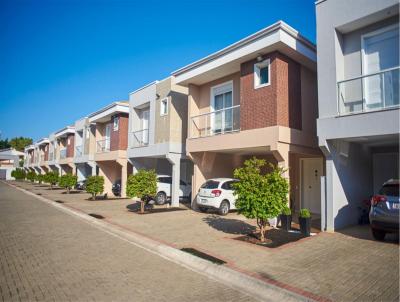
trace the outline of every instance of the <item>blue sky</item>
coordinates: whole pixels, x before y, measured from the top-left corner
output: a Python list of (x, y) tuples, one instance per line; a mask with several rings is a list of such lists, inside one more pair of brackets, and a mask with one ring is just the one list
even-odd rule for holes
[(40, 1), (0, 0), (0, 129), (2, 137), (27, 136), (35, 140), (63, 127), (116, 100), (127, 100), (130, 92), (154, 80), (165, 78), (173, 71), (224, 47), (279, 20), (283, 20), (315, 43), (315, 13), (314, 0), (250, 0), (234, 0), (140, 1), (90, 1), (80, 0)]

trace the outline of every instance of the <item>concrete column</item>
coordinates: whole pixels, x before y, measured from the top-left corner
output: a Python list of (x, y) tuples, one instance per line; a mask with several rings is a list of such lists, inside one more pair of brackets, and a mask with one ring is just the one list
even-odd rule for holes
[(172, 165), (172, 174), (171, 195), (171, 206), (174, 207), (179, 207), (179, 199), (180, 179), (180, 163), (181, 155), (179, 154), (171, 154), (171, 153), (167, 155), (167, 158)]
[(118, 161), (121, 166), (121, 197), (125, 198), (126, 197), (126, 193), (127, 177), (127, 167), (128, 163), (127, 160), (119, 161)]

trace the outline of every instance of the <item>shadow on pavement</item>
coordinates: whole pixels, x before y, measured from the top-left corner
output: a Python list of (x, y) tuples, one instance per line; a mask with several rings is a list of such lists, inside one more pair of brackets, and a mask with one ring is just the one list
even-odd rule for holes
[(242, 235), (246, 235), (250, 233), (252, 233), (256, 231), (256, 227), (241, 220), (237, 219), (230, 219), (224, 218), (220, 216), (214, 215), (209, 215), (211, 216), (204, 217), (203, 220), (205, 222), (211, 227), (219, 231), (230, 234)]
[[(356, 238), (365, 240), (369, 240), (379, 242), (373, 238), (369, 225), (359, 225), (355, 226), (346, 228), (345, 229), (335, 230), (335, 232), (348, 236)], [(382, 244), (386, 243), (389, 244), (399, 244), (399, 234), (393, 233), (387, 233), (385, 237), (384, 241), (381, 241)]]

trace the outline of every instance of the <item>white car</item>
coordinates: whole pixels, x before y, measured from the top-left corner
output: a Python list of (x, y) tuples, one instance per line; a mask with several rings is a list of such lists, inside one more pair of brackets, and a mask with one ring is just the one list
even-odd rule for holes
[(206, 181), (201, 187), (198, 192), (196, 200), (197, 205), (200, 211), (204, 212), (210, 208), (217, 209), (220, 215), (227, 215), (230, 209), (236, 209), (235, 204), (235, 198), (233, 189), (231, 185), (239, 180), (228, 178), (214, 178)]
[[(171, 197), (172, 177), (168, 175), (158, 175), (157, 178), (157, 194), (155, 197), (155, 203), (159, 205), (161, 205), (165, 203)], [(179, 192), (179, 196), (180, 198), (184, 197), (190, 199), (191, 197), (191, 185), (181, 180), (180, 181)]]

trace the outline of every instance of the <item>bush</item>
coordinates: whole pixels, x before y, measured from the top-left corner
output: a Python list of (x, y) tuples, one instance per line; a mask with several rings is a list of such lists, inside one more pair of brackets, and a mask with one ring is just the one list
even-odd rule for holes
[(141, 203), (141, 213), (145, 212), (144, 211), (144, 206), (145, 202), (148, 202), (151, 198), (155, 196), (157, 192), (157, 175), (155, 170), (150, 170), (140, 169), (137, 173), (133, 175), (129, 175), (127, 182), (126, 190), (127, 196), (132, 197), (130, 198), (136, 197), (140, 199)]
[(37, 174), (35, 179), (40, 185), (44, 180), (45, 175), (43, 174)]
[(33, 171), (29, 171), (26, 176), (26, 177), (29, 181), (34, 182), (36, 179), (36, 173)]
[(26, 178), (26, 174), (25, 170), (20, 168), (17, 168), (11, 172), (11, 176), (15, 178), (17, 180), (24, 180)]
[(287, 205), (283, 208), (282, 213), (282, 215), (286, 215), (287, 216), (291, 215), (291, 210)]
[(90, 176), (87, 178), (86, 185), (86, 192), (92, 194), (92, 199), (95, 200), (97, 195), (103, 192), (104, 190), (104, 177), (102, 176)]
[(311, 214), (309, 210), (304, 208), (300, 210), (299, 217), (304, 218), (311, 218)]
[(77, 176), (70, 173), (66, 173), (68, 174), (62, 175), (59, 179), (59, 186), (67, 189), (67, 193), (69, 194), (71, 189), (76, 185), (77, 181)]
[(46, 173), (44, 177), (44, 181), (49, 184), (50, 184), (51, 188), (52, 189), (54, 185), (58, 184), (59, 178), (58, 172), (54, 171), (50, 171)]
[(289, 186), (287, 179), (282, 176), (285, 170), (271, 164), (272, 171), (266, 174), (262, 174), (261, 170), (266, 164), (266, 160), (254, 158), (244, 161), (244, 166), (235, 170), (234, 175), (239, 181), (233, 184), (234, 192), (236, 196), (236, 202), (235, 204), (239, 214), (243, 214), (246, 218), (253, 219), (257, 219), (257, 224), (260, 229), (260, 241), (265, 242), (265, 228), (269, 218), (273, 218), (281, 214), (284, 207), (287, 206), (287, 201)]

